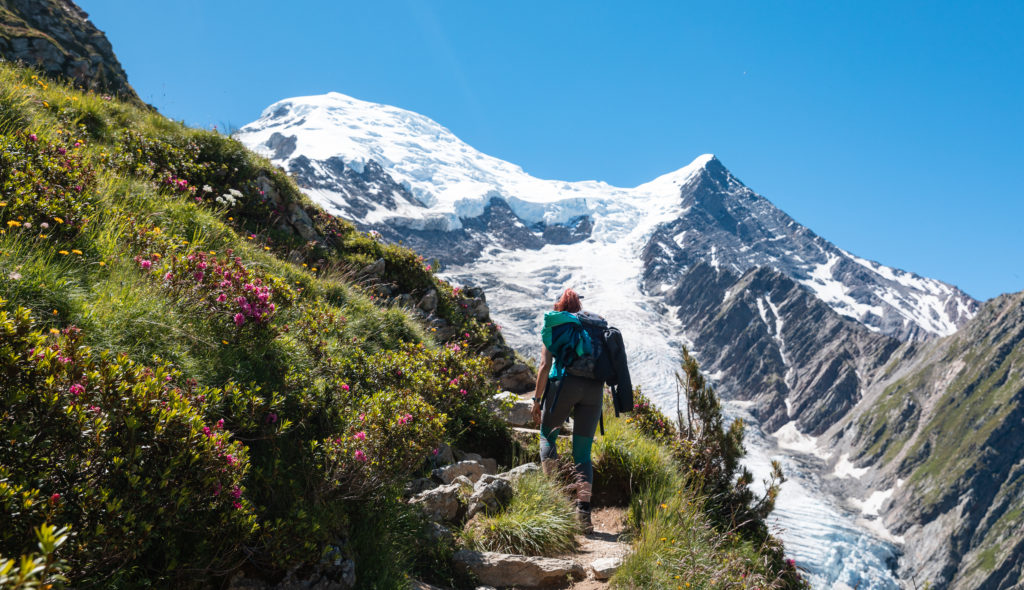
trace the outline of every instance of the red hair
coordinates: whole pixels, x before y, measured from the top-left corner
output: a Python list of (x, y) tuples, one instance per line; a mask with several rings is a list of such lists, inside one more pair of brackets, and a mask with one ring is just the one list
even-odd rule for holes
[(554, 306), (554, 311), (564, 311), (574, 313), (579, 312), (582, 307), (579, 295), (572, 288), (567, 288), (563, 293)]

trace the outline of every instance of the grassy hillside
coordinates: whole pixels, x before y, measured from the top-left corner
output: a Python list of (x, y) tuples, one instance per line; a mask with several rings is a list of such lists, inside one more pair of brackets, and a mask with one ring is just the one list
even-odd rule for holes
[[(419, 470), (438, 443), (512, 445), (484, 405), (495, 391), (487, 361), (473, 352), (497, 342), (495, 327), (468, 316), (461, 293), (433, 276), (428, 264), (411, 251), (376, 241), (311, 206), (287, 177), (228, 137), (182, 126), (147, 110), (41, 79), (32, 72), (0, 64), (0, 439), (1, 555), (15, 556), (35, 549), (33, 530), (45, 523), (70, 527), (73, 535), (61, 550), (74, 586), (194, 585), (244, 568), (272, 578), (297, 563), (319, 561), (327, 547), (354, 558), (364, 574), (386, 559), (377, 577), (382, 587), (395, 584), (423, 555), (420, 533), (396, 498), (395, 487)], [(436, 289), (438, 315), (446, 320), (446, 343), (395, 301), (404, 294), (418, 299)], [(338, 544), (371, 515), (407, 524), (375, 522), (372, 540), (353, 547)]]

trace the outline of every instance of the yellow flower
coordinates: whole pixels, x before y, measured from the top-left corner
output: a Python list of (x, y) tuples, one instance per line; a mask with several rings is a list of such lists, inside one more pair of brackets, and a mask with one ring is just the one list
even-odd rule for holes
[(64, 255), (68, 255), (69, 253), (69, 252), (65, 250), (61, 250), (60, 249), (59, 254)]
[(49, 331), (50, 333), (55, 334), (59, 334), (60, 332), (59, 330), (55, 328), (51, 328)]
[(21, 223), (17, 221), (13, 220), (7, 221), (7, 225), (13, 227), (20, 227)]
[(157, 234), (161, 233), (161, 228), (157, 227), (154, 227), (152, 231), (153, 233)]
[(315, 272), (318, 270), (317, 267), (312, 267), (311, 270)]
[(229, 344), (228, 341), (224, 340), (222, 340), (222, 344), (227, 345)]
[(0, 201), (0, 207), (5, 207), (7, 206), (7, 202), (4, 201)]
[(73, 249), (71, 252), (77, 255), (83, 255), (83, 253), (82, 251), (77, 249)]
[(162, 255), (158, 252), (156, 252), (152, 254), (152, 257), (158, 259), (162, 258)]
[(272, 249), (268, 246), (264, 246), (264, 250), (270, 251), (268, 250)]
[(103, 261), (100, 261), (99, 264), (100, 266), (104, 266), (107, 264)]
[(49, 104), (47, 101), (43, 101), (43, 103), (44, 107), (49, 108), (50, 105)]
[(61, 224), (65, 223), (63, 219), (59, 217), (55, 217), (54, 219), (57, 223)]

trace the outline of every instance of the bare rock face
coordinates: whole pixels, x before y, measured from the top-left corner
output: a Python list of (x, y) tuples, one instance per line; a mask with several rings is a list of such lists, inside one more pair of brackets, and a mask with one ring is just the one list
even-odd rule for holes
[[(494, 400), (498, 416), (509, 425), (519, 427), (526, 426), (533, 423), (532, 412), (533, 401), (528, 400), (523, 400), (517, 395), (511, 392), (503, 392), (495, 396)], [(507, 403), (511, 403), (511, 407), (506, 407)]]
[(106, 36), (89, 21), (88, 15), (71, 0), (3, 0), (0, 4), (0, 54), (3, 59), (36, 67), (50, 77), (64, 79), (82, 87), (142, 103), (127, 81), (127, 76), (116, 57)]
[(540, 557), (531, 557), (490, 552), (481, 552), (466, 550), (460, 550), (454, 554), (453, 560), (457, 568), (476, 576), (481, 583), (499, 587), (514, 586), (524, 588), (553, 588), (566, 586), (570, 581), (581, 579), (586, 575), (581, 565), (570, 560)]

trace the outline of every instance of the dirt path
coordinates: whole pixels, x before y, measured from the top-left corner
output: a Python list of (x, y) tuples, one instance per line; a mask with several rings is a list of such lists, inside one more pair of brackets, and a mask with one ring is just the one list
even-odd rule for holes
[(588, 577), (570, 586), (570, 590), (600, 590), (608, 588), (608, 582), (594, 579), (590, 564), (596, 559), (612, 557), (624, 558), (629, 553), (630, 545), (622, 539), (625, 528), (626, 511), (622, 508), (598, 508), (592, 512), (592, 521), (594, 525), (594, 533), (577, 537), (580, 547), (572, 557), (586, 568)]

